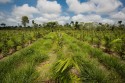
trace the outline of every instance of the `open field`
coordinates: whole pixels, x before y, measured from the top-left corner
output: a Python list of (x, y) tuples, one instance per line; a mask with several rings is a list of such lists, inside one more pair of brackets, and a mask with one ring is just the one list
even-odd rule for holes
[(0, 0), (0, 83), (125, 83), (125, 0)]
[[(124, 56), (125, 51), (123, 46), (125, 43), (124, 41), (125, 35), (124, 31), (119, 30), (117, 31), (112, 31), (108, 30), (100, 31), (90, 30), (92, 31), (86, 30), (73, 30), (69, 29), (71, 30), (57, 30), (53, 31), (47, 30), (33, 30), (24, 31), (22, 30), (18, 31), (14, 30), (10, 31), (3, 30), (5, 31), (0, 31), (1, 40), (5, 39), (3, 40), (5, 41), (0, 41), (1, 48), (0, 55), (1, 53), (0, 68), (0, 83), (124, 83), (125, 81), (125, 54)], [(10, 54), (10, 50), (14, 50), (11, 52)]]
[(0, 83), (125, 83), (125, 0), (0, 0)]

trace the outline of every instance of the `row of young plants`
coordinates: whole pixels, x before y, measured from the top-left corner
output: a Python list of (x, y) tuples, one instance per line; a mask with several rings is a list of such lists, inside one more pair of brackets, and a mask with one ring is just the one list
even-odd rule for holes
[(16, 52), (10, 56), (7, 57), (2, 59), (0, 62), (0, 83), (37, 83), (38, 80), (37, 79), (39, 76), (39, 72), (36, 71), (36, 66), (40, 63), (48, 59), (48, 53), (51, 49), (53, 45), (53, 40), (47, 36), (43, 37), (46, 39), (41, 38), (39, 39), (31, 45), (23, 49), (20, 49), (22, 50)]
[[(114, 83), (116, 82), (121, 83), (123, 82), (118, 74), (111, 70), (109, 70), (106, 68), (102, 68), (103, 65), (101, 63), (100, 65), (97, 59), (93, 59), (90, 55), (91, 50), (95, 51), (94, 50), (94, 47), (92, 50), (91, 46), (90, 46), (85, 43), (78, 41), (74, 39), (74, 40), (72, 39), (71, 41), (67, 40), (71, 43), (69, 43), (70, 47), (71, 48), (74, 55), (78, 55), (82, 57), (78, 60), (82, 60), (82, 62), (78, 64), (83, 64), (79, 66), (81, 70), (81, 76), (82, 82), (94, 82), (105, 83), (109, 83), (113, 82)], [(119, 59), (119, 64), (117, 61), (116, 64), (120, 66), (121, 65), (123, 65), (119, 58), (118, 61)], [(111, 60), (115, 58), (111, 57)], [(101, 52), (99, 52), (103, 54), (105, 53)], [(68, 39), (71, 37), (67, 38)], [(72, 44), (71, 42), (72, 40)], [(100, 56), (99, 54), (98, 56)], [(117, 70), (116, 72), (118, 72)]]
[[(117, 76), (121, 78), (122, 82), (123, 83), (125, 81), (124, 77), (125, 79), (124, 75), (125, 71), (124, 72), (125, 68), (125, 63), (120, 59), (116, 57), (112, 56), (110, 56), (110, 55), (105, 53), (101, 50), (97, 48), (92, 47), (92, 46), (87, 43), (82, 44), (84, 43), (80, 41), (78, 42), (80, 43), (78, 43), (80, 47), (84, 48), (84, 50), (88, 53), (90, 57), (96, 59), (96, 61), (98, 61), (107, 69), (114, 72), (113, 73), (117, 72), (115, 73), (120, 74), (116, 76), (117, 78)], [(115, 82), (118, 83), (119, 83), (117, 79)], [(111, 78), (113, 76), (111, 73)], [(116, 79), (115, 77), (113, 80)]]
[(10, 30), (12, 31), (5, 30), (1, 30), (0, 33), (0, 58), (2, 58), (8, 55), (10, 55), (16, 51), (21, 49), (29, 45), (35, 41), (39, 38), (43, 37), (44, 35), (48, 33), (48, 31), (44, 30), (45, 31), (39, 30)]
[(82, 31), (78, 30), (77, 31), (71, 30), (73, 31), (67, 31), (67, 35), (68, 34), (82, 41), (88, 42), (89, 43), (94, 46), (98, 48), (100, 48), (105, 52), (111, 54), (115, 53), (117, 55), (123, 59), (125, 59), (125, 31), (117, 30), (118, 31), (114, 31), (106, 30), (102, 31), (90, 30), (92, 31), (88, 30), (80, 30)]
[(97, 49), (93, 48), (91, 48), (90, 52), (89, 52), (92, 57), (98, 58), (99, 62), (103, 64), (105, 66), (110, 69), (114, 69), (122, 78), (125, 82), (125, 80), (124, 77), (125, 79), (125, 63), (123, 62), (119, 59), (115, 57), (112, 57), (107, 54), (104, 53)]
[[(77, 39), (66, 34), (61, 32), (56, 32), (58, 33), (53, 32), (49, 34), (42, 39), (40, 39), (34, 43), (30, 46), (23, 49), (17, 52), (11, 56), (5, 58), (0, 61), (0, 83), (39, 83), (39, 82), (37, 78), (39, 77), (39, 74), (35, 69), (37, 65), (48, 58), (48, 54), (52, 48), (55, 41), (57, 41), (58, 46), (56, 49), (57, 57), (57, 61), (53, 64), (50, 72), (47, 73), (52, 73), (52, 78), (54, 81), (52, 82), (63, 83), (84, 83), (82, 82), (91, 83), (124, 83), (120, 77), (120, 76), (124, 79), (125, 71), (124, 73), (125, 64), (119, 59), (112, 56), (109, 56), (102, 51), (98, 49), (95, 49), (91, 46), (86, 43), (84, 43), (81, 41), (77, 40)], [(100, 67), (104, 65), (104, 64), (106, 65), (105, 68)], [(111, 68), (111, 70), (106, 69), (108, 68)], [(116, 71), (117, 73), (113, 72)], [(99, 61), (97, 60), (98, 58), (99, 60)], [(119, 75), (116, 74), (118, 73)], [(58, 51), (57, 49), (58, 47)]]
[[(53, 66), (51, 70), (53, 82), (62, 83), (84, 83), (82, 82), (91, 83), (121, 83), (123, 82), (119, 75), (112, 70), (105, 69), (101, 68), (102, 64), (99, 63), (97, 59), (90, 58), (90, 55), (89, 55), (92, 49), (89, 45), (83, 45), (86, 44), (70, 36), (65, 34), (66, 33), (58, 33), (58, 42), (59, 50), (57, 52), (57, 62), (56, 60), (54, 65), (53, 63)], [(86, 46), (90, 47), (88, 48), (86, 48)], [(117, 64), (120, 65), (122, 64)], [(103, 53), (102, 51), (101, 53)], [(111, 59), (113, 59), (112, 57)]]

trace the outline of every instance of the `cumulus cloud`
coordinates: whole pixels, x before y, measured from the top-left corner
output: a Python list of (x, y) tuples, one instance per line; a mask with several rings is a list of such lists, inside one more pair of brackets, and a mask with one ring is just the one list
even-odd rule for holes
[(125, 13), (121, 12), (123, 11), (118, 11), (120, 12), (117, 12), (110, 16), (112, 18), (116, 20), (125, 20)]
[(54, 14), (52, 13), (57, 14), (61, 12), (61, 5), (56, 2), (58, 1), (54, 1), (42, 0), (38, 0), (37, 5), (38, 10), (42, 13), (50, 13)]
[[(57, 3), (57, 1), (40, 0), (38, 0), (37, 3), (36, 7), (29, 6), (28, 4), (25, 4), (21, 6), (15, 6), (12, 12), (12, 15), (16, 17), (15, 19), (19, 21), (21, 21), (21, 17), (25, 15), (29, 17), (30, 20), (35, 20), (35, 22), (41, 24), (45, 22), (53, 21), (57, 21), (61, 24), (63, 24), (67, 22), (70, 18), (69, 16), (62, 16), (61, 13), (62, 12), (61, 5)], [(7, 20), (14, 22), (15, 20), (10, 18)], [(33, 14), (38, 14), (38, 16), (36, 15)]]
[(5, 16), (3, 12), (0, 12), (0, 22), (4, 17)]
[[(8, 22), (8, 24), (13, 25), (20, 23), (21, 23), (21, 17), (25, 15), (29, 17), (30, 23), (31, 25), (31, 21), (34, 20), (35, 20), (36, 23), (41, 24), (45, 22), (53, 21), (57, 21), (61, 24), (66, 24), (64, 23), (68, 22), (72, 20), (74, 21), (85, 22), (96, 22), (111, 23), (111, 24), (115, 22), (113, 20), (119, 19), (121, 20), (125, 19), (125, 8), (121, 9), (121, 11), (118, 11), (118, 8), (123, 5), (122, 4), (120, 1), (121, 0), (89, 0), (85, 2), (82, 2), (82, 3), (78, 0), (66, 0), (66, 4), (67, 3), (69, 7), (69, 11), (71, 11), (75, 13), (75, 15), (74, 16), (70, 16), (70, 13), (66, 11), (62, 11), (62, 8), (60, 4), (55, 0), (37, 0), (37, 3), (35, 7), (33, 6), (29, 6), (28, 4), (24, 4), (21, 6), (14, 6), (12, 12), (10, 16), (10, 14), (8, 15), (1, 12), (0, 13), (0, 22)], [(105, 17), (102, 17), (102, 13), (104, 13), (108, 16)]]
[(72, 17), (73, 22), (74, 21), (83, 22), (97, 22), (108, 23), (113, 24), (115, 22), (113, 20), (105, 18), (103, 18), (99, 15), (93, 14), (87, 15), (79, 14), (77, 15)]
[(24, 4), (21, 6), (17, 6), (15, 5), (12, 11), (12, 16), (6, 20), (12, 23), (15, 22), (17, 25), (18, 23), (21, 24), (21, 17), (24, 16), (28, 16), (30, 20), (31, 19), (35, 17), (34, 16), (35, 14), (39, 14), (39, 13), (38, 9), (32, 6), (29, 6), (28, 4)]
[(53, 18), (49, 19), (51, 18), (39, 17), (38, 17), (34, 19), (37, 23), (41, 23), (53, 21), (58, 21), (58, 23), (63, 25), (64, 24), (70, 20), (70, 17), (68, 16), (58, 16), (60, 17)]
[(102, 23), (106, 23), (113, 24), (115, 23), (112, 19), (104, 18), (102, 19)]
[(25, 4), (21, 6), (15, 6), (12, 12), (13, 15), (17, 17), (21, 17), (25, 15), (30, 17), (31, 19), (33, 16), (33, 14), (38, 13), (40, 12), (34, 7), (27, 5), (29, 4)]
[(74, 21), (85, 22), (98, 22), (102, 20), (101, 16), (99, 15), (94, 14), (90, 15), (85, 15), (79, 14), (77, 15), (72, 17), (73, 22)]
[(11, 0), (0, 0), (0, 3), (4, 3), (3, 4), (11, 2)]
[(96, 5), (96, 12), (103, 13), (111, 12), (117, 10), (118, 7), (122, 6), (122, 3), (118, 0), (92, 0), (90, 1)]
[(125, 13), (125, 8), (124, 9), (123, 7), (122, 12)]
[(6, 23), (8, 25), (18, 25), (16, 23), (18, 22), (13, 16), (9, 14), (4, 12), (0, 12), (0, 23)]
[(63, 24), (62, 25), (69, 21), (70, 19), (70, 17), (68, 16), (60, 16), (60, 17), (56, 19), (59, 23), (59, 24)]
[(60, 3), (59, 5), (56, 0), (50, 0), (52, 1), (46, 0), (38, 0), (36, 8), (38, 9), (41, 15), (40, 17), (35, 18), (35, 21), (38, 23), (42, 23), (52, 21), (58, 21), (59, 24), (63, 24), (67, 22), (68, 20), (69, 22), (70, 17), (68, 16), (63, 16), (61, 15), (62, 11)]
[(43, 23), (49, 21), (49, 20), (43, 17), (38, 17), (34, 19), (35, 21), (36, 22), (40, 24), (41, 23)]
[(7, 21), (10, 22), (16, 23), (18, 21), (15, 19), (11, 18), (7, 18)]
[(66, 0), (67, 5), (68, 3), (69, 9), (69, 10), (73, 12), (78, 14), (79, 13), (86, 13), (91, 12), (102, 13), (106, 13), (114, 11), (119, 7), (123, 5), (122, 4), (119, 0), (88, 0), (90, 1), (80, 3), (79, 0)]
[(61, 15), (59, 14), (54, 14), (44, 13), (46, 14), (42, 14), (42, 16), (48, 19), (54, 19), (59, 17)]
[(78, 0), (66, 0), (67, 5), (68, 3), (69, 9), (69, 10), (75, 13), (81, 13), (93, 11), (95, 8), (94, 4), (89, 1), (89, 2), (80, 3)]

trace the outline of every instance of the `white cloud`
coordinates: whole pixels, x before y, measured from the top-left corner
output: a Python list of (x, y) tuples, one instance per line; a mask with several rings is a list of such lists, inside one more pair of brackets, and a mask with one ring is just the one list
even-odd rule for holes
[(125, 13), (125, 6), (122, 10), (123, 13)]
[(102, 23), (105, 23), (114, 24), (114, 21), (110, 19), (104, 18), (103, 17)]
[(60, 16), (60, 17), (56, 19), (59, 23), (59, 24), (63, 24), (62, 25), (66, 23), (70, 20), (70, 17), (68, 16)]
[(12, 18), (7, 18), (7, 21), (10, 22), (17, 23), (17, 20)]
[(47, 13), (49, 14), (45, 13), (47, 14), (42, 14), (42, 16), (48, 19), (54, 19), (60, 16), (59, 14), (51, 14)]
[[(29, 17), (29, 20), (34, 20), (34, 18), (36, 22), (41, 23), (55, 20), (59, 19), (61, 16), (60, 17), (61, 11), (61, 5), (57, 3), (57, 1), (40, 0), (38, 0), (37, 3), (36, 7), (30, 6), (27, 4), (25, 4), (21, 6), (15, 6), (12, 11), (12, 15), (7, 18), (5, 22), (7, 21), (8, 22), (13, 24), (14, 21), (16, 25), (18, 23), (22, 24), (21, 23), (21, 17), (24, 16), (24, 15)], [(0, 16), (1, 19), (3, 19), (3, 16)]]
[(11, 17), (6, 20), (12, 23), (15, 22), (17, 25), (18, 23), (21, 24), (21, 17), (24, 16), (28, 16), (30, 20), (31, 19), (34, 18), (34, 14), (39, 14), (39, 10), (38, 12), (37, 8), (27, 5), (29, 4), (25, 4), (21, 6), (16, 6), (13, 8), (12, 15)]
[(95, 8), (94, 4), (89, 1), (89, 2), (80, 3), (78, 0), (66, 0), (67, 5), (68, 3), (69, 9), (69, 10), (75, 13), (81, 13), (93, 11)]
[(6, 23), (6, 25), (17, 25), (17, 21), (18, 22), (13, 16), (8, 14), (9, 13), (1, 12), (0, 13), (0, 23)]
[(6, 4), (5, 3), (11, 2), (11, 0), (0, 0), (0, 3)]
[(64, 24), (70, 20), (70, 17), (68, 16), (60, 16), (56, 18), (50, 18), (52, 19), (43, 17), (38, 17), (34, 19), (35, 21), (35, 22), (40, 24), (46, 22), (54, 21), (58, 21), (59, 24)]
[(62, 16), (61, 13), (62, 12), (61, 5), (56, 2), (58, 1), (54, 1), (42, 0), (38, 0), (36, 8), (38, 9), (41, 14), (40, 15), (42, 16), (35, 18), (35, 21), (38, 23), (42, 23), (52, 21), (58, 21), (59, 24), (63, 24), (69, 21), (70, 17), (68, 16)]
[(7, 24), (8, 25), (14, 25), (18, 26), (16, 25), (21, 24), (21, 17), (25, 15), (29, 17), (30, 21), (33, 17), (34, 19), (34, 14), (38, 14), (39, 12), (36, 8), (28, 5), (29, 4), (25, 4), (21, 6), (15, 6), (12, 11), (10, 15), (10, 13), (4, 13), (6, 12), (2, 13), (4, 12), (0, 12), (0, 23), (2, 23), (2, 22)]
[(3, 12), (2, 12), (0, 12), (0, 22), (5, 16)]
[(34, 19), (36, 23), (42, 24), (40, 23), (42, 23), (50, 21), (49, 20), (43, 17), (38, 17)]
[(102, 13), (106, 13), (114, 11), (120, 6), (122, 6), (122, 3), (118, 0), (89, 0), (86, 2), (84, 2), (80, 3), (79, 0), (66, 0), (66, 2), (68, 5), (69, 6), (69, 10), (75, 13), (86, 13), (91, 12)]
[(73, 22), (74, 21), (83, 22), (99, 22), (112, 24), (115, 22), (113, 20), (105, 18), (103, 18), (99, 15), (93, 14), (87, 15), (79, 14), (77, 15), (72, 17)]
[(33, 18), (33, 14), (39, 13), (37, 9), (36, 8), (31, 6), (31, 7), (27, 4), (25, 4), (21, 6), (15, 6), (12, 12), (13, 15), (17, 17), (21, 17), (25, 15), (31, 18)]
[(123, 11), (118, 11), (120, 12), (117, 12), (110, 16), (112, 18), (116, 20), (125, 20), (125, 13), (121, 12)]
[[(67, 3), (69, 7), (69, 11), (71, 11), (77, 14), (71, 17), (70, 18), (70, 13), (66, 12), (68, 11), (63, 11), (62, 13), (61, 5), (55, 0), (56, 1), (44, 0), (37, 0), (37, 2), (36, 7), (30, 6), (28, 4), (24, 4), (21, 6), (16, 6), (14, 7), (11, 15), (10, 14), (8, 15), (1, 12), (0, 13), (0, 22), (8, 22), (9, 25), (17, 25), (19, 22), (21, 25), (21, 17), (25, 15), (29, 17), (30, 23), (31, 25), (31, 21), (34, 20), (35, 20), (36, 23), (41, 24), (45, 22), (53, 21), (57, 21), (61, 24), (66, 24), (64, 23), (68, 22), (72, 20), (74, 21), (85, 22), (96, 22), (111, 23), (111, 24), (115, 22), (112, 20), (120, 20), (125, 19), (125, 8), (121, 9), (121, 11), (118, 11), (118, 8), (123, 5), (122, 4), (119, 0), (89, 0), (86, 2), (84, 2), (80, 3), (79, 0), (66, 0), (66, 4)], [(106, 13), (106, 15), (109, 15), (109, 19), (108, 17), (103, 18), (101, 15), (103, 14), (101, 13)], [(87, 12), (88, 14), (88, 15), (86, 14)]]
[(94, 11), (101, 13), (105, 13), (115, 11), (118, 7), (122, 6), (122, 3), (118, 0), (92, 0), (90, 1), (96, 5), (96, 10)]
[(94, 14), (90, 15), (85, 15), (79, 14), (77, 15), (72, 17), (73, 22), (74, 21), (85, 22), (98, 22), (102, 20), (101, 16), (99, 15)]
[(61, 16), (62, 8), (61, 10), (61, 5), (56, 2), (58, 1), (54, 1), (42, 0), (38, 0), (36, 8), (39, 10), (41, 16), (36, 18), (35, 19), (36, 22), (38, 23), (42, 23), (52, 21), (57, 21), (61, 24), (65, 23), (67, 20), (68, 19), (69, 21), (69, 17), (63, 16)]
[(46, 14), (50, 13), (48, 14), (54, 14), (52, 13), (57, 14), (61, 12), (61, 5), (56, 2), (58, 1), (54, 1), (42, 0), (38, 0), (37, 5), (38, 10), (42, 13), (48, 13)]

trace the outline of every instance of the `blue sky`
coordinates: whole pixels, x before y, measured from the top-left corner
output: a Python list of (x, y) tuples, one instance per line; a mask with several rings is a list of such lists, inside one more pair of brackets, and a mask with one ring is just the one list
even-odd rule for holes
[(64, 23), (72, 21), (87, 22), (96, 22), (109, 23), (113, 24), (117, 22), (119, 20), (125, 21), (125, 1), (123, 0), (0, 0), (0, 23), (5, 23), (8, 25), (16, 25), (21, 24), (21, 17), (25, 15), (29, 17), (30, 21), (30, 25), (32, 20), (35, 20), (36, 23), (40, 24), (51, 21), (57, 21), (61, 24), (66, 24)]

